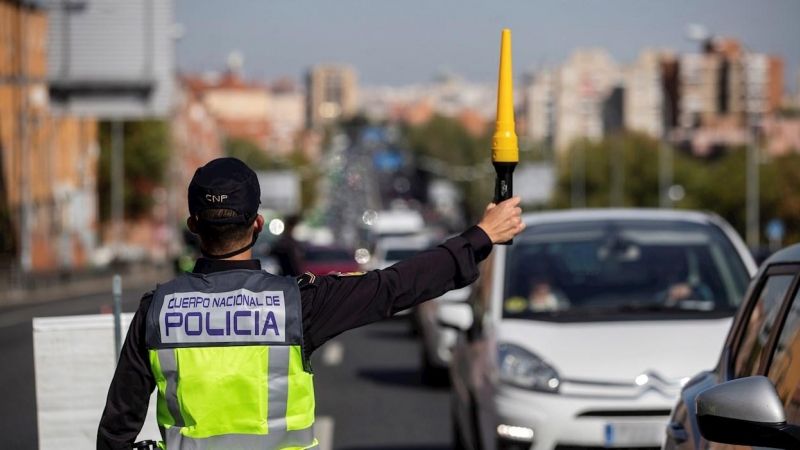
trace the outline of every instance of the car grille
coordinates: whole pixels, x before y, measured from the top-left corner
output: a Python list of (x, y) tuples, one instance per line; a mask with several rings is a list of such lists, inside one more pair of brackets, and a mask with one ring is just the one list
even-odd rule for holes
[(652, 417), (660, 417), (658, 416), (668, 417), (671, 412), (669, 409), (655, 409), (651, 410), (595, 410), (582, 412), (576, 417)]
[[(609, 450), (609, 447), (591, 446), (584, 446), (562, 445), (557, 445), (555, 450)], [(648, 446), (646, 447), (613, 447), (613, 449), (626, 450), (660, 450), (660, 447), (656, 446)]]

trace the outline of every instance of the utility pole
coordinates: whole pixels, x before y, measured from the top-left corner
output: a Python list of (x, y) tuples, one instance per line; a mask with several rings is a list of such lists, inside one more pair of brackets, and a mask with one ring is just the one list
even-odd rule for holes
[(583, 142), (573, 148), (571, 152), (572, 165), (571, 202), (571, 206), (573, 209), (578, 208), (585, 208), (585, 137)]
[(585, 98), (585, 94), (581, 101), (581, 112), (583, 123), (583, 136), (581, 141), (578, 145), (574, 146), (570, 154), (572, 161), (572, 166), (571, 171), (572, 175), (571, 186), (571, 208), (585, 208), (586, 204), (585, 167), (585, 153), (589, 137), (589, 127), (588, 123), (589, 119), (590, 109), (589, 99)]
[(759, 215), (760, 205), (759, 174), (758, 121), (757, 114), (761, 108), (756, 108), (755, 102), (761, 99), (755, 98), (754, 80), (751, 79), (753, 67), (751, 67), (752, 58), (749, 53), (745, 50), (744, 65), (745, 95), (744, 109), (746, 116), (747, 155), (746, 170), (746, 240), (751, 249), (756, 249), (760, 244), (760, 224)]
[(20, 263), (23, 283), (27, 283), (28, 277), (32, 268), (31, 239), (30, 227), (31, 223), (31, 166), (28, 131), (30, 83), (29, 77), (28, 28), (28, 19), (27, 2), (23, 1), (20, 5), (19, 27), (20, 37), (20, 106), (19, 123), (21, 160), (20, 183), (20, 200), (21, 212), (19, 225), (20, 229)]
[(124, 212), (124, 154), (123, 150), (124, 130), (124, 122), (120, 119), (116, 119), (111, 122), (111, 144), (112, 148), (111, 161), (111, 221), (113, 233), (113, 246), (115, 256), (119, 256), (120, 248), (122, 243)]
[(611, 171), (610, 175), (611, 181), (610, 206), (615, 207), (624, 207), (624, 191), (625, 169), (625, 152), (621, 138), (615, 138), (612, 142), (610, 167), (611, 165)]
[(748, 139), (746, 173), (746, 240), (751, 249), (756, 249), (760, 244), (760, 224), (759, 211), (760, 207), (759, 172), (759, 161), (758, 138), (757, 122), (754, 113), (747, 111), (747, 131)]
[(662, 131), (658, 149), (659, 161), (659, 206), (662, 208), (673, 208), (673, 203), (669, 193), (670, 189), (673, 184), (673, 176), (674, 168), (672, 148), (668, 141), (668, 130), (671, 122), (671, 118), (669, 101), (662, 95), (663, 108), (666, 118), (662, 122)]

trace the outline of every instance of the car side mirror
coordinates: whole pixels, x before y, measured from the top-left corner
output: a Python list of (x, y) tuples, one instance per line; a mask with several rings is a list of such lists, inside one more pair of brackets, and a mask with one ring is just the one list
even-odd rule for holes
[(473, 315), (471, 305), (460, 302), (447, 302), (439, 305), (437, 312), (437, 322), (443, 327), (455, 329), (459, 331), (466, 331), (473, 325)]
[(463, 302), (467, 301), (472, 291), (471, 286), (467, 286), (462, 288), (449, 291), (439, 297), (439, 301), (443, 303), (448, 302)]
[(800, 427), (787, 425), (783, 405), (772, 382), (764, 376), (753, 376), (726, 382), (703, 391), (697, 397), (695, 402), (698, 425), (702, 436), (709, 441), (729, 444), (787, 449), (795, 449), (800, 447)]

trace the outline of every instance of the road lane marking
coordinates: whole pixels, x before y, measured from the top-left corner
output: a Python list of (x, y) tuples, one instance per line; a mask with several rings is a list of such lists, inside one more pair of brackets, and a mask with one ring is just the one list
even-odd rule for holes
[(323, 364), (327, 366), (336, 366), (340, 365), (343, 359), (344, 347), (340, 342), (334, 341), (326, 344), (323, 350), (322, 359)]
[(316, 437), (319, 443), (319, 450), (333, 450), (333, 443), (334, 421), (333, 417), (327, 416), (320, 416), (316, 418), (314, 428)]

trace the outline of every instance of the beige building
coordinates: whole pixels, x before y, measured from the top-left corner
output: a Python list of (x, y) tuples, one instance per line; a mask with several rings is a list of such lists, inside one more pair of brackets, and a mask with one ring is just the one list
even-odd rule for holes
[(267, 150), (271, 133), (270, 110), (272, 103), (271, 93), (268, 87), (264, 84), (248, 81), (243, 78), (237, 70), (230, 69), (221, 76), (211, 74), (200, 76), (186, 76), (181, 81), (184, 86), (204, 104), (210, 114), (215, 118), (227, 137), (249, 140), (262, 149)]
[(713, 54), (686, 54), (681, 56), (679, 65), (680, 93), (679, 107), (680, 111), (679, 118), (679, 125), (684, 128), (692, 128), (697, 127), (720, 114), (719, 94), (722, 78), (723, 59), (721, 55)]
[(274, 83), (270, 89), (271, 101), (268, 110), (268, 115), (271, 125), (271, 133), (268, 142), (269, 148), (274, 149), (278, 154), (285, 155), (300, 147), (298, 140), (300, 134), (305, 126), (305, 117), (306, 101), (305, 94), (299, 86), (291, 79), (282, 79)]
[(624, 118), (624, 129), (644, 133), (656, 138), (661, 137), (664, 133), (665, 108), (668, 103), (665, 97), (663, 65), (665, 61), (672, 60), (676, 57), (668, 51), (647, 49), (641, 52), (636, 63), (625, 69)]
[(307, 74), (307, 98), (306, 123), (309, 128), (314, 128), (352, 117), (357, 109), (357, 74), (353, 67), (346, 65), (328, 65), (313, 66)]
[(544, 69), (534, 72), (531, 84), (525, 87), (524, 96), (524, 103), (526, 111), (525, 117), (527, 121), (527, 134), (536, 142), (552, 143), (555, 130), (555, 103), (558, 87), (558, 69)]
[(603, 104), (621, 78), (620, 71), (608, 53), (602, 49), (584, 49), (575, 51), (561, 68), (559, 72), (558, 88), (556, 100), (555, 143), (557, 149), (563, 151), (574, 141), (584, 137), (594, 141), (603, 137)]

